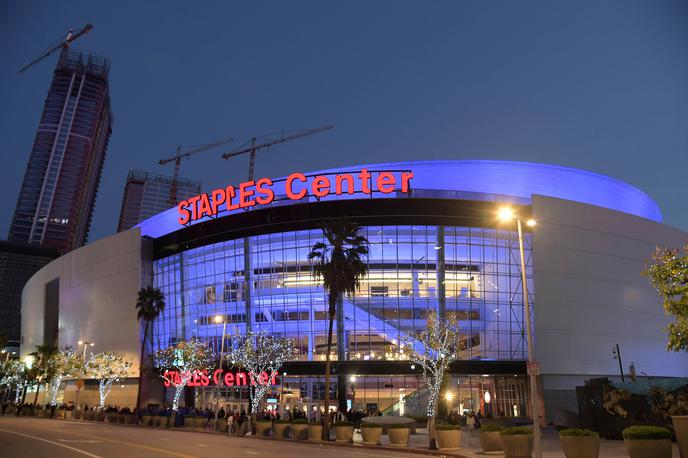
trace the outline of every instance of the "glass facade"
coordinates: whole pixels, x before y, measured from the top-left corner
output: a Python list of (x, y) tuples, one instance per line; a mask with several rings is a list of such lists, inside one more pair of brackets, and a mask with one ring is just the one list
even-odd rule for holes
[[(343, 343), (333, 355), (333, 360), (405, 360), (400, 342), (425, 327), (427, 309), (442, 309), (459, 314), (461, 331), (458, 360), (527, 360), (518, 237), (514, 231), (490, 228), (434, 226), (366, 226), (363, 232), (370, 242), (369, 271), (356, 295), (344, 298), (338, 318), (344, 326), (335, 326), (335, 342), (340, 338)], [(165, 295), (167, 307), (154, 325), (155, 348), (165, 347), (179, 340), (198, 337), (207, 341), (219, 352), (223, 325), (214, 322), (217, 315), (227, 320), (227, 336), (242, 335), (248, 326), (294, 339), (299, 350), (299, 359), (313, 361), (325, 360), (327, 333), (326, 296), (321, 284), (314, 276), (306, 256), (315, 242), (323, 241), (322, 231), (315, 229), (254, 236), (245, 244), (244, 239), (230, 240), (193, 249), (154, 262), (154, 283)], [(533, 301), (532, 264), (529, 234), (526, 234), (525, 248), (527, 264), (528, 289)]]

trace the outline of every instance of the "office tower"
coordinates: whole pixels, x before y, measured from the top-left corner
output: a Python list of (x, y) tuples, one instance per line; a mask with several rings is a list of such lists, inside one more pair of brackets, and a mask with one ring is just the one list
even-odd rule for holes
[[(118, 226), (118, 232), (129, 229), (142, 221), (160, 213), (176, 204), (171, 202), (170, 198), (172, 190), (173, 178), (168, 176), (154, 174), (139, 170), (130, 170), (127, 178)], [(176, 181), (176, 200), (180, 201), (201, 193), (202, 182), (178, 177)]]
[(87, 238), (101, 174), (112, 126), (108, 81), (109, 63), (107, 59), (72, 49), (63, 49), (60, 56), (45, 103), (32, 150), (29, 159), (10, 229), (9, 240), (55, 248), (61, 253), (65, 253), (84, 244)]
[(59, 256), (58, 250), (27, 244), (28, 243), (0, 241), (0, 335), (4, 335), (9, 339), (10, 345), (19, 346), (21, 300), (22, 291), (29, 278), (48, 263)]

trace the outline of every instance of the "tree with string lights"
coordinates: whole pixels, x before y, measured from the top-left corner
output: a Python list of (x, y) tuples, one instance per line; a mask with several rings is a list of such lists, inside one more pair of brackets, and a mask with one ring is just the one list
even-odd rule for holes
[(84, 361), (80, 354), (70, 345), (59, 350), (52, 355), (47, 363), (51, 368), (54, 375), (50, 381), (49, 387), (51, 400), (50, 405), (57, 405), (57, 396), (62, 383), (65, 379), (69, 378), (76, 377), (83, 373), (85, 369)]
[[(264, 330), (259, 331), (248, 331), (245, 336), (236, 338), (227, 356), (228, 361), (234, 366), (242, 368), (250, 373), (255, 382), (254, 389), (250, 389), (251, 412), (252, 418), (258, 413), (260, 403), (269, 388), (270, 381), (284, 363), (296, 355), (294, 340), (272, 335)], [(266, 380), (261, 377), (261, 373), (266, 373), (270, 379)]]
[(27, 369), (25, 363), (19, 360), (8, 360), (2, 364), (2, 377), (0, 377), (0, 384), (5, 385), (8, 391), (11, 391), (13, 386), (15, 389), (15, 403), (18, 403), (21, 397), (21, 393), (28, 382)]
[[(214, 360), (214, 354), (211, 348), (204, 342), (194, 337), (187, 341), (181, 341), (164, 349), (156, 351), (153, 358), (155, 368), (159, 370), (163, 379), (175, 387), (175, 391), (173, 403), (173, 410), (177, 410), (179, 406), (179, 402), (184, 389), (192, 378), (195, 372), (200, 372), (209, 370), (213, 366)], [(170, 375), (169, 371), (173, 371), (174, 376)]]
[(445, 319), (440, 319), (435, 309), (427, 309), (427, 325), (423, 330), (405, 338), (403, 342), (404, 347), (408, 354), (410, 362), (419, 366), (422, 370), (421, 378), (428, 388), (429, 392), (429, 397), (427, 409), (429, 447), (432, 449), (436, 448), (435, 441), (435, 428), (438, 399), (444, 376), (452, 361), (456, 359), (456, 350), (459, 337), (459, 326), (457, 313), (447, 313)]
[(119, 354), (111, 352), (99, 352), (91, 355), (86, 364), (86, 372), (87, 376), (97, 379), (99, 383), (100, 408), (104, 408), (106, 399), (110, 392), (113, 383), (122, 378), (125, 378), (131, 375), (133, 362)]
[(683, 247), (682, 252), (677, 249), (656, 248), (652, 258), (652, 263), (643, 271), (643, 275), (648, 276), (651, 284), (657, 291), (663, 302), (663, 307), (666, 315), (674, 319), (666, 328), (668, 338), (667, 350), (676, 352), (681, 351), (688, 351), (688, 245)]

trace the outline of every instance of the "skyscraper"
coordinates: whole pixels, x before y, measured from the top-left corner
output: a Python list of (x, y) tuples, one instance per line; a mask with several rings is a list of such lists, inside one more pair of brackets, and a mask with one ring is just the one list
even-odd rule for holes
[[(118, 226), (118, 232), (129, 229), (144, 220), (160, 213), (174, 205), (170, 200), (173, 178), (168, 176), (154, 174), (139, 170), (130, 170), (127, 178)], [(201, 181), (177, 178), (176, 183), (176, 200), (180, 201), (201, 193)]]
[(65, 253), (84, 244), (88, 235), (101, 173), (112, 126), (108, 80), (109, 60), (73, 49), (63, 49), (60, 56), (44, 106), (34, 143), (29, 159), (10, 229), (9, 240), (54, 248), (60, 252)]

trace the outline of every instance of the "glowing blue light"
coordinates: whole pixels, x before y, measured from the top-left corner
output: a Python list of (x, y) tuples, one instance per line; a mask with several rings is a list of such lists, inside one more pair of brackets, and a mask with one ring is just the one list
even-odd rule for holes
[[(598, 206), (661, 222), (662, 216), (658, 205), (644, 192), (626, 183), (603, 175), (576, 169), (551, 165), (519, 162), (474, 160), (470, 161), (424, 161), (387, 163), (353, 166), (307, 173), (309, 175), (325, 173), (358, 171), (364, 168), (371, 170), (413, 170), (414, 177), (411, 183), (415, 197), (432, 197), (490, 201), (504, 203), (530, 204), (533, 195), (540, 195), (574, 201)], [(172, 208), (139, 224), (142, 235), (156, 238), (183, 228), (178, 224), (176, 208)], [(277, 195), (284, 193), (284, 182), (276, 184), (274, 190)], [(337, 200), (356, 196), (337, 196), (331, 195), (321, 200)], [(226, 212), (222, 216), (230, 216), (234, 212)], [(383, 198), (394, 198), (393, 193)]]

